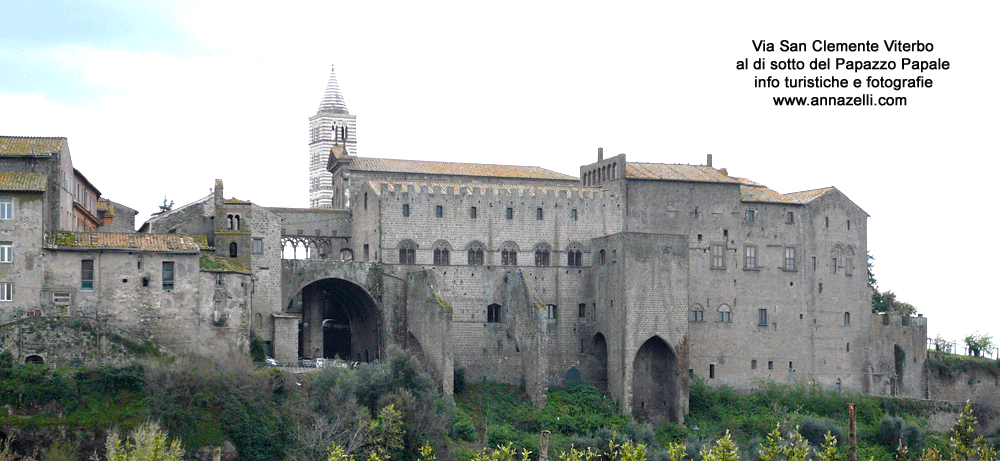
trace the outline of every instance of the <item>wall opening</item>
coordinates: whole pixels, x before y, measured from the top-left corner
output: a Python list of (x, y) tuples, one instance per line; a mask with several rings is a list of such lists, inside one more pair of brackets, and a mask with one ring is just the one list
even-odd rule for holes
[(587, 375), (588, 379), (596, 388), (602, 392), (607, 392), (607, 345), (605, 337), (601, 333), (597, 333), (593, 338), (591, 342), (591, 346)]
[(299, 356), (307, 358), (338, 358), (350, 361), (366, 362), (380, 358), (382, 347), (382, 326), (381, 314), (375, 302), (363, 288), (346, 280), (330, 278), (317, 281), (306, 286), (301, 292), (302, 320), (299, 339)]
[(633, 365), (633, 373), (632, 412), (637, 421), (656, 423), (667, 421), (680, 423), (679, 407), (679, 385), (676, 355), (666, 342), (656, 335), (645, 342), (636, 353)]
[(44, 365), (44, 360), (41, 356), (37, 355), (30, 355), (25, 358), (25, 364), (29, 364)]

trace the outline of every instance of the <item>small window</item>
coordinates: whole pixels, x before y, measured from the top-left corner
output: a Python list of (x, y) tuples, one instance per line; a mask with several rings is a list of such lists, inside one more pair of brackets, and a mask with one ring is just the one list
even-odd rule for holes
[(710, 379), (714, 379), (715, 377), (715, 364), (710, 364), (709, 371), (709, 377)]
[(578, 306), (578, 317), (581, 318), (585, 318), (586, 316), (586, 303), (579, 303)]
[(468, 250), (468, 265), (473, 266), (480, 266), (484, 264), (484, 252), (483, 248), (481, 244), (476, 243), (471, 245)]
[(846, 326), (851, 324), (851, 319), (850, 312), (844, 312), (844, 325)]
[(786, 247), (785, 249), (784, 270), (789, 271), (796, 271), (795, 256), (795, 247)]
[(70, 305), (72, 300), (71, 293), (67, 292), (53, 292), (53, 303), (58, 306), (65, 306)]
[(850, 220), (847, 220), (847, 230), (851, 230), (851, 227)]
[(443, 206), (439, 205), (438, 205), (436, 206), (435, 207), (435, 217), (438, 218), (443, 218)]
[(604, 265), (606, 262), (606, 253), (604, 249), (601, 249), (599, 253), (599, 259), (600, 265)]
[(574, 244), (569, 247), (567, 251), (567, 266), (572, 267), (582, 267), (582, 250), (578, 245)]
[(704, 322), (704, 312), (703, 308), (699, 305), (692, 306), (690, 320), (692, 322)]
[(261, 238), (253, 238), (252, 241), (252, 252), (255, 254), (262, 254), (263, 252), (263, 239)]
[(175, 275), (175, 271), (174, 262), (166, 261), (162, 263), (162, 288), (165, 290), (172, 290), (174, 287)]
[(791, 361), (789, 361), (788, 366), (789, 371), (794, 371), (793, 362)]
[(758, 314), (758, 326), (767, 326), (768, 322), (767, 309), (759, 309)]
[(513, 208), (509, 207), (507, 208), (506, 209), (506, 219), (508, 220), (512, 220), (513, 218)]
[(470, 218), (473, 219), (477, 219), (477, 207), (473, 206), (470, 209)]
[(6, 302), (8, 301), (12, 301), (13, 282), (0, 282), (0, 301)]
[(415, 245), (411, 242), (407, 241), (400, 244), (399, 251), (399, 264), (415, 264)]
[(223, 285), (223, 275), (220, 273), (216, 273), (216, 285), (220, 285), (219, 286)]
[(817, 259), (814, 255), (812, 258), (812, 270), (815, 271), (817, 270)]
[(718, 311), (718, 321), (722, 323), (731, 323), (731, 309), (728, 305), (722, 304)]
[(370, 248), (369, 244), (364, 244), (363, 247), (363, 253), (364, 261), (369, 261), (370, 252)]
[(434, 265), (450, 265), (450, 251), (446, 243), (441, 242), (435, 245), (434, 252)]
[(747, 220), (750, 224), (751, 223), (755, 222), (756, 216), (756, 210), (752, 209), (748, 209), (747, 212)]
[(833, 275), (837, 273), (837, 258), (832, 258), (831, 265)]
[(711, 269), (725, 269), (725, 249), (724, 245), (713, 244), (711, 247)]
[(0, 242), (0, 263), (12, 263), (13, 242), (9, 241)]
[(549, 304), (545, 307), (547, 307), (547, 319), (557, 319), (557, 305), (553, 304)]
[(752, 359), (751, 362), (751, 368), (752, 370), (756, 370), (757, 368), (757, 361), (756, 359)]
[(547, 246), (543, 246), (536, 249), (535, 254), (535, 266), (550, 266), (550, 251)]
[(0, 220), (9, 220), (13, 219), (13, 199), (9, 197), (0, 198)]
[(697, 234), (697, 240), (698, 242), (702, 242), (703, 238), (702, 234)]
[(824, 220), (826, 229), (827, 228), (829, 228), (829, 217), (825, 217)]
[(745, 247), (745, 252), (744, 269), (757, 269), (756, 250), (756, 246), (749, 246), (749, 245)]
[(818, 282), (818, 292), (821, 293), (823, 292), (823, 285), (821, 281), (819, 284)]
[(578, 219), (578, 213), (577, 209), (571, 209), (570, 215), (570, 219), (573, 221), (577, 221)]
[(93, 290), (94, 284), (94, 260), (81, 260), (81, 290)]
[(543, 220), (543, 208), (539, 207), (537, 208), (536, 209), (536, 220)]
[(409, 217), (410, 215), (410, 208), (409, 204), (403, 204), (402, 209), (402, 213), (403, 217)]
[(487, 323), (500, 323), (502, 318), (502, 307), (498, 304), (490, 304), (487, 309)]
[(768, 361), (768, 370), (773, 370), (773, 361)]
[(238, 247), (236, 242), (231, 242), (229, 246), (229, 257), (232, 258), (237, 258), (238, 256)]
[(786, 223), (789, 224), (793, 224), (794, 222), (794, 212), (790, 211), (789, 210), (786, 214)]
[(505, 266), (517, 266), (517, 249), (510, 243), (506, 243), (503, 247), (501, 251), (501, 264)]

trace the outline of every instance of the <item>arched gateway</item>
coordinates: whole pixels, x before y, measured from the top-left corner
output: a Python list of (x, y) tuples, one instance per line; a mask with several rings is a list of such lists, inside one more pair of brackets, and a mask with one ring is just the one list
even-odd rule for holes
[(308, 358), (338, 358), (350, 361), (369, 362), (381, 359), (384, 347), (381, 313), (374, 299), (364, 288), (352, 282), (337, 278), (325, 278), (306, 285), (289, 304), (289, 313), (301, 312), (301, 321), (299, 325), (298, 356)]
[(639, 421), (656, 423), (666, 420), (673, 422), (681, 422), (680, 407), (678, 400), (678, 377), (677, 356), (667, 343), (658, 336), (654, 336), (645, 342), (636, 353), (634, 364), (632, 403), (632, 415)]

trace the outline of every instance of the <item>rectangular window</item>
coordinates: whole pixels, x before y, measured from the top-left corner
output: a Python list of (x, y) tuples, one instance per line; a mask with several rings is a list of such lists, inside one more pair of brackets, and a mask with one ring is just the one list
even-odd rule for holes
[(547, 307), (547, 318), (550, 319), (557, 319), (557, 305), (552, 304), (548, 304)]
[(252, 253), (257, 254), (262, 254), (263, 252), (263, 239), (261, 238), (253, 238), (252, 241)]
[(364, 244), (363, 247), (363, 251), (364, 261), (369, 261), (369, 244)]
[(767, 326), (768, 322), (767, 315), (767, 309), (759, 309), (758, 322), (758, 326)]
[(755, 221), (756, 214), (756, 210), (752, 209), (748, 209), (747, 212), (747, 221), (751, 223)]
[(826, 229), (827, 228), (829, 228), (829, 217), (825, 217), (824, 220)]
[(12, 258), (13, 242), (5, 241), (0, 243), (0, 263), (12, 263), (13, 259)]
[(709, 377), (710, 379), (714, 379), (715, 377), (715, 364), (710, 364), (709, 373)]
[(570, 217), (572, 221), (577, 221), (578, 219), (578, 213), (577, 209), (571, 209)]
[(768, 370), (773, 370), (773, 361), (768, 361)]
[(94, 284), (94, 260), (81, 260), (81, 290), (93, 290)]
[(12, 301), (12, 296), (13, 282), (0, 282), (0, 301)]
[(506, 219), (508, 220), (512, 220), (513, 218), (513, 208), (508, 207), (507, 209), (506, 207)]
[(162, 262), (162, 288), (165, 290), (172, 290), (174, 287), (175, 275), (175, 271), (174, 262)]
[(784, 270), (789, 271), (796, 271), (795, 256), (795, 247), (786, 247), (785, 250), (784, 266)]
[(13, 219), (13, 199), (8, 197), (0, 198), (0, 220), (9, 220)]
[(470, 218), (473, 219), (477, 219), (477, 207), (474, 206), (470, 208)]
[(725, 269), (725, 247), (722, 245), (713, 244), (711, 247), (711, 269)]
[(221, 273), (217, 273), (216, 276), (216, 285), (223, 285), (223, 276)]
[(745, 246), (745, 254), (744, 269), (757, 269), (756, 252), (756, 246)]
[(789, 370), (790, 371), (794, 371), (793, 363), (794, 362), (790, 361), (788, 366)]
[(439, 205), (435, 206), (435, 217), (438, 218), (442, 218), (443, 216), (443, 206)]
[(789, 224), (793, 224), (794, 222), (794, 212), (790, 211), (789, 210), (786, 214), (786, 223)]
[(837, 272), (837, 258), (832, 258), (831, 262), (832, 272), (834, 274), (838, 273)]
[(71, 293), (67, 292), (53, 292), (53, 303), (58, 306), (65, 306), (70, 305), (72, 300)]
[(402, 211), (403, 218), (404, 217), (409, 217), (410, 213), (410, 208), (409, 204), (403, 204)]
[(487, 309), (487, 323), (500, 323), (501, 321), (502, 309), (500, 305), (496, 304), (490, 304)]
[(539, 207), (537, 208), (536, 209), (536, 220), (543, 220), (543, 208)]
[(812, 258), (812, 270), (815, 271), (817, 270), (817, 259), (814, 255)]
[(756, 359), (752, 359), (751, 362), (751, 368), (752, 370), (756, 370), (757, 368), (757, 361)]
[(578, 317), (581, 318), (585, 318), (586, 316), (586, 303), (581, 303), (579, 304), (578, 305)]

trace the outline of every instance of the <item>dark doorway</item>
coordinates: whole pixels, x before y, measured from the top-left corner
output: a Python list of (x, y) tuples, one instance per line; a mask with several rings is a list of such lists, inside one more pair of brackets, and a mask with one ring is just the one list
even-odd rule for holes
[(587, 374), (589, 380), (596, 388), (602, 392), (607, 392), (607, 344), (605, 338), (602, 333), (597, 333), (593, 338), (590, 352), (589, 369)]
[(645, 342), (636, 354), (633, 366), (633, 395), (632, 410), (633, 416), (637, 421), (656, 423), (667, 421), (680, 423), (678, 396), (677, 358), (669, 345), (659, 337), (655, 336)]
[(37, 355), (28, 355), (25, 360), (25, 364), (31, 364), (42, 365), (44, 364), (44, 360), (41, 356)]
[(338, 358), (346, 360), (370, 361), (379, 359), (382, 348), (382, 338), (381, 317), (378, 307), (372, 298), (361, 286), (342, 279), (324, 279), (308, 285), (301, 291), (302, 307), (302, 326), (300, 338), (300, 356), (311, 358)]

